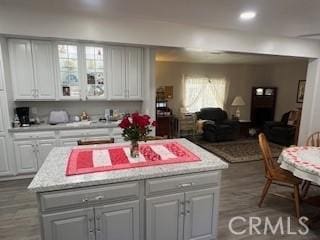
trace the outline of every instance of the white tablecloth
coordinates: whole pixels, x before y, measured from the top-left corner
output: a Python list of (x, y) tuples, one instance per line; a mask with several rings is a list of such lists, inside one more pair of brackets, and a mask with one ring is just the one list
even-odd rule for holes
[(320, 148), (314, 147), (289, 147), (291, 148), (284, 149), (279, 158), (280, 167), (287, 170), (291, 172), (296, 176), (302, 179), (310, 181), (316, 184), (320, 185)]

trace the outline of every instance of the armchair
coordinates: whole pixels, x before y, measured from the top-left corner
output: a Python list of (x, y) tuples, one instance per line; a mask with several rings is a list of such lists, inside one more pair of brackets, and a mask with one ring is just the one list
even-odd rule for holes
[(202, 108), (200, 111), (196, 113), (198, 119), (207, 120), (203, 124), (203, 136), (205, 140), (212, 142), (224, 141), (233, 140), (237, 139), (239, 137), (240, 129), (239, 121), (229, 120), (228, 119), (227, 113), (220, 108)]
[(292, 121), (292, 125), (288, 125), (290, 114), (295, 111), (290, 111), (282, 115), (281, 122), (265, 122), (263, 129), (263, 131), (265, 134), (268, 140), (275, 143), (286, 146), (289, 146), (295, 143), (296, 131), (298, 131), (298, 126), (294, 125), (300, 122), (298, 118), (296, 121)]

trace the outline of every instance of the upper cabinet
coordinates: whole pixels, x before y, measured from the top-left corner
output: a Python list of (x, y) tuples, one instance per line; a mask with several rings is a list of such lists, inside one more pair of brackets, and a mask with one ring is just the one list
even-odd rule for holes
[(110, 100), (142, 100), (142, 84), (143, 62), (143, 52), (142, 48), (130, 47), (109, 47), (108, 50), (109, 56), (108, 63), (108, 78), (110, 85)]
[(11, 39), (8, 41), (9, 51), (11, 74), (13, 85), (13, 91), (15, 100), (55, 100), (55, 90), (53, 58), (52, 45), (50, 41), (35, 41), (16, 39)]
[(86, 95), (87, 99), (105, 99), (106, 97), (105, 65), (104, 48), (100, 46), (84, 46), (85, 68), (85, 83), (86, 89), (85, 87)]
[(75, 44), (57, 44), (58, 55), (58, 59), (59, 65), (58, 70), (59, 82), (58, 86), (61, 99), (81, 99), (81, 85), (80, 76), (79, 63), (78, 58), (79, 60), (79, 55), (78, 46)]
[[(80, 44), (73, 42), (59, 42), (16, 39), (9, 39), (8, 43), (11, 73), (13, 85), (13, 94), (15, 100), (110, 100), (142, 100), (143, 68), (143, 48), (136, 47), (114, 46), (108, 46), (84, 43)], [(0, 70), (0, 91), (4, 86)]]

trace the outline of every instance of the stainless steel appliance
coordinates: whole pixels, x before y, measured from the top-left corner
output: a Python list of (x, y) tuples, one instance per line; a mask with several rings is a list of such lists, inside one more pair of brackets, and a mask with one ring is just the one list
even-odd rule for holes
[(30, 125), (29, 111), (29, 107), (17, 107), (16, 109), (16, 113), (18, 116), (20, 122), (20, 126), (23, 127), (29, 127)]

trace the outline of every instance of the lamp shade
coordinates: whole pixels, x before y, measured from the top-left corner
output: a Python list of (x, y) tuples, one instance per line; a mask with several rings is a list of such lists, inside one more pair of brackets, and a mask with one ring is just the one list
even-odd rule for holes
[(246, 105), (242, 97), (240, 96), (236, 96), (233, 101), (231, 105), (234, 106), (245, 106)]

